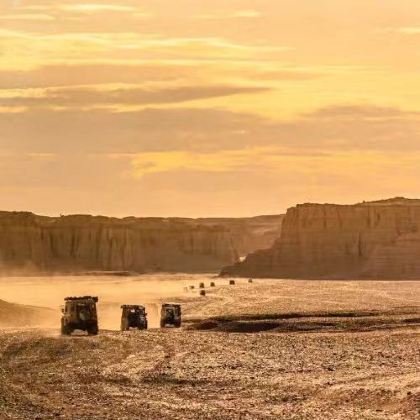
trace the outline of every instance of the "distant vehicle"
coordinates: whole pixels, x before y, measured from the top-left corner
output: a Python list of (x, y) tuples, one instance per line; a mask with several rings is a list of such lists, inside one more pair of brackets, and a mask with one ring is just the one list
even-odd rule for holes
[(148, 325), (147, 314), (144, 306), (138, 305), (122, 305), (121, 327), (121, 331), (126, 331), (131, 328), (135, 328), (140, 330), (147, 329)]
[(177, 304), (163, 304), (161, 311), (161, 319), (160, 324), (161, 328), (172, 326), (178, 328), (181, 326), (181, 305)]
[(98, 297), (86, 296), (82, 297), (69, 297), (65, 298), (65, 303), (62, 310), (61, 327), (61, 331), (62, 335), (71, 335), (76, 330), (86, 331), (90, 335), (98, 335), (98, 321), (96, 304), (98, 301)]

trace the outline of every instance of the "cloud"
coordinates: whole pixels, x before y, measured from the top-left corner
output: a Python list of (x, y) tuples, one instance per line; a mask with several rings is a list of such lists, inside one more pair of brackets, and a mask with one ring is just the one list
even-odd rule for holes
[(85, 153), (136, 153), (144, 151), (182, 150), (189, 146), (194, 150), (219, 150), (223, 148), (235, 148), (240, 144), (258, 141), (253, 132), (243, 135), (241, 130), (246, 130), (255, 125), (265, 124), (253, 116), (233, 113), (219, 110), (169, 109), (148, 109), (136, 112), (115, 112), (105, 109), (100, 109), (85, 111), (74, 109), (64, 111), (30, 108), (19, 114), (0, 113), (0, 149), (8, 149), (22, 152), (30, 149), (40, 152), (73, 154), (77, 151)]
[(85, 108), (103, 105), (118, 105), (123, 104), (132, 105), (165, 104), (176, 103), (241, 94), (259, 93), (267, 90), (267, 88), (261, 87), (219, 86), (192, 86), (149, 89), (131, 86), (124, 88), (83, 88), (85, 87), (11, 90), (0, 91), (0, 106), (18, 107), (27, 106), (33, 107), (37, 106), (44, 107), (72, 107)]
[[(52, 110), (30, 107), (20, 113), (0, 113), (0, 149), (27, 151), (35, 147), (39, 153), (73, 153), (77, 151), (87, 153), (133, 153), (189, 150), (195, 153), (208, 153), (246, 148), (273, 147), (281, 148), (284, 154), (318, 155), (323, 153), (379, 151), (389, 153), (398, 152), (416, 152), (420, 150), (420, 121), (419, 114), (398, 109), (363, 106), (334, 106), (303, 115), (289, 121), (275, 121), (249, 114), (231, 112), (226, 110), (182, 108), (174, 109), (148, 109), (132, 112), (114, 112), (108, 109), (81, 110), (76, 108), (65, 110)], [(200, 90), (183, 91), (176, 93), (183, 98), (204, 93)], [(159, 95), (168, 96), (160, 91)]]
[(260, 11), (249, 9), (245, 10), (240, 10), (233, 13), (232, 12), (232, 17), (243, 18), (257, 18), (262, 16), (262, 14)]
[(28, 153), (27, 156), (31, 158), (36, 159), (47, 161), (48, 161), (56, 160), (56, 155), (52, 153)]
[(257, 69), (251, 72), (250, 73), (250, 77), (254, 76), (258, 80), (285, 81), (297, 81), (312, 80), (321, 77), (326, 76), (319, 71), (317, 71), (310, 69), (282, 69), (280, 65), (278, 70), (274, 70), (267, 66), (269, 68), (260, 70)]
[(13, 10), (16, 11), (25, 13), (30, 12), (37, 12), (48, 11), (52, 9), (52, 5), (42, 4), (35, 4), (29, 5), (31, 4), (25, 4), (25, 5), (20, 2), (18, 3), (20, 4), (14, 5)]
[(154, 16), (150, 13), (146, 12), (141, 9), (131, 5), (126, 4), (94, 3), (77, 3), (75, 4), (67, 4), (61, 5), (56, 7), (56, 10), (62, 11), (68, 13), (73, 13), (79, 15), (85, 15), (90, 16), (106, 14), (127, 14), (131, 18), (135, 18), (148, 19)]
[(201, 14), (193, 16), (193, 18), (201, 20), (212, 20), (235, 19), (253, 19), (258, 18), (262, 16), (262, 12), (256, 10), (250, 9), (246, 9), (244, 10), (238, 10), (233, 12), (229, 12), (210, 14)]
[(150, 109), (138, 112), (112, 112), (108, 110), (82, 111), (78, 110), (56, 111), (35, 108), (19, 114), (0, 114), (0, 168), (2, 172), (0, 187), (4, 197), (3, 208), (28, 209), (28, 203), (38, 203), (34, 209), (40, 212), (69, 211), (99, 212), (118, 215), (137, 214), (163, 214), (193, 215), (254, 214), (268, 211), (278, 212), (289, 205), (304, 201), (327, 201), (348, 202), (394, 195), (415, 195), (420, 169), (420, 126), (418, 114), (397, 109), (353, 105), (332, 107), (305, 114), (290, 122), (277, 122), (252, 115), (207, 109)]
[[(141, 60), (171, 60), (175, 62), (186, 60), (197, 63), (203, 61), (219, 63), (221, 61), (259, 60), (265, 57), (273, 60), (278, 55), (294, 49), (289, 46), (238, 42), (222, 37), (191, 36), (187, 37), (165, 37), (157, 34), (132, 32), (62, 32), (56, 33), (34, 32), (6, 29), (0, 29), (0, 46), (3, 56), (3, 60), (0, 64), (0, 69), (21, 71), (43, 66), (61, 63), (73, 64), (115, 61), (126, 64), (135, 63)], [(27, 54), (27, 45), (31, 44), (31, 55)]]
[(0, 89), (14, 89), (37, 88), (115, 84), (144, 84), (148, 82), (182, 82), (187, 81), (191, 84), (195, 82), (206, 80), (208, 75), (221, 80), (237, 79), (239, 74), (243, 80), (254, 84), (256, 80), (277, 81), (300, 81), (311, 80), (325, 76), (320, 70), (312, 69), (283, 67), (279, 65), (273, 68), (268, 63), (266, 67), (256, 66), (247, 62), (229, 63), (225, 64), (221, 63), (211, 67), (208, 62), (198, 62), (170, 60), (159, 60), (153, 61), (150, 60), (138, 63), (106, 62), (99, 64), (86, 62), (82, 64), (62, 64), (41, 66), (37, 68), (28, 70), (0, 70)]
[[(315, 154), (293, 153), (281, 147), (270, 146), (268, 147), (251, 147), (232, 150), (222, 150), (215, 152), (200, 153), (183, 150), (179, 151), (157, 152), (142, 153), (130, 155), (112, 154), (108, 156), (112, 159), (121, 159), (130, 160), (132, 167), (131, 175), (135, 178), (141, 178), (146, 175), (167, 172), (186, 171), (210, 173), (235, 173), (260, 171), (269, 172), (279, 172), (284, 173), (286, 167), (301, 167), (301, 172), (309, 172), (308, 163), (318, 162), (320, 166), (333, 157), (337, 157), (330, 154), (322, 153)], [(343, 155), (346, 159), (353, 160), (351, 156)]]
[(181, 79), (197, 79), (199, 69), (195, 65), (184, 63), (182, 64), (174, 62), (150, 62), (139, 64), (106, 63), (98, 64), (90, 63), (70, 65), (63, 64), (57, 65), (49, 65), (29, 70), (6, 70), (0, 71), (0, 89), (12, 89), (41, 88), (67, 86), (94, 85), (98, 85), (111, 83), (130, 84), (137, 84), (152, 81), (175, 81)]
[(406, 35), (416, 35), (420, 34), (420, 26), (406, 26), (408, 27), (403, 27), (387, 29), (389, 30), (400, 33)]
[(33, 13), (31, 14), (6, 14), (0, 15), (0, 20), (5, 21), (54, 21), (56, 17), (46, 14), (37, 13)]
[[(344, 189), (348, 200), (360, 190), (385, 193), (406, 187), (414, 190), (420, 172), (416, 167), (420, 144), (419, 114), (407, 110), (418, 110), (418, 42), (420, 9), (412, 7), (409, 13), (395, 0), (380, 10), (367, 2), (346, 6), (330, 0), (328, 7), (320, 8), (317, 2), (306, 1), (304, 16), (300, 2), (259, 1), (127, 0), (29, 0), (17, 2), (0, 0), (0, 138), (2, 206), (20, 204), (24, 208), (33, 203), (62, 210), (83, 205), (86, 212), (102, 208), (123, 213), (134, 211), (152, 213), (189, 211), (207, 213), (234, 213), (279, 210), (288, 201), (342, 198)], [(385, 34), (374, 29), (393, 25)]]
[(420, 26), (388, 26), (386, 27), (379, 27), (375, 32), (380, 33), (401, 34), (399, 35), (413, 36), (420, 35)]
[[(349, 203), (369, 199), (399, 195), (414, 195), (418, 188), (417, 180), (420, 175), (420, 153), (400, 154), (368, 153), (361, 156), (357, 153), (342, 153), (313, 157), (305, 155), (285, 156), (271, 148), (259, 148), (246, 151), (222, 152), (222, 165), (212, 160), (217, 158), (218, 153), (203, 154), (186, 151), (177, 153), (141, 154), (139, 163), (133, 162), (136, 156), (115, 157), (87, 154), (59, 155), (52, 159), (38, 159), (20, 154), (0, 156), (2, 208), (13, 210), (33, 210), (39, 213), (56, 214), (63, 213), (81, 213), (108, 214), (117, 216), (138, 215), (221, 216), (225, 215), (240, 216), (282, 212), (289, 206), (308, 201)], [(167, 159), (178, 159), (178, 165), (163, 164)], [(204, 167), (198, 165), (193, 161), (198, 158)], [(150, 170), (145, 172), (147, 158)], [(133, 177), (139, 166), (141, 172)]]
[(89, 3), (77, 3), (75, 4), (66, 4), (59, 6), (60, 9), (66, 11), (82, 13), (92, 13), (105, 11), (118, 12), (133, 12), (138, 9), (130, 5), (118, 4), (111, 4)]
[[(256, 147), (233, 150), (224, 150), (217, 152), (201, 153), (186, 151), (178, 151), (143, 153), (132, 155), (109, 155), (112, 159), (130, 159), (132, 167), (131, 175), (136, 178), (141, 178), (150, 174), (184, 171), (211, 173), (235, 173), (238, 177), (241, 172), (251, 173), (253, 172), (276, 173), (286, 174), (288, 171), (308, 175), (327, 176), (332, 173), (344, 176), (352, 171), (365, 170), (369, 167), (373, 170), (380, 172), (387, 168), (395, 166), (395, 157), (385, 152), (373, 151), (366, 152), (362, 157), (358, 152), (343, 152), (337, 151), (321, 154), (296, 154), (285, 153), (283, 147)], [(420, 151), (413, 154), (398, 153), (398, 162), (404, 162), (407, 167), (414, 167), (420, 163)]]
[(181, 170), (187, 170), (203, 172), (229, 172), (237, 170), (247, 166), (266, 153), (272, 152), (272, 150), (260, 149), (246, 149), (244, 150), (222, 151), (215, 153), (197, 153), (186, 151), (156, 152), (154, 153), (143, 153), (135, 155), (131, 160), (133, 168), (132, 176), (136, 177), (143, 177), (143, 175), (163, 172)]
[(385, 121), (407, 119), (420, 120), (420, 112), (412, 111), (407, 111), (391, 107), (381, 107), (370, 105), (338, 105), (324, 108), (306, 114), (302, 117), (314, 120), (332, 120), (349, 121), (353, 120), (376, 121)]

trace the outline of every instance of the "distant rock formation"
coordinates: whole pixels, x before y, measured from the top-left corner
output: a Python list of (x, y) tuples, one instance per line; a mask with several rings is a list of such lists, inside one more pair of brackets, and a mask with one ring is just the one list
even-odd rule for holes
[(272, 216), (248, 223), (245, 219), (232, 219), (232, 227), (228, 219), (138, 218), (131, 217), (122, 219), (82, 215), (64, 216), (56, 218), (45, 217), (23, 212), (0, 212), (0, 272), (5, 273), (27, 274), (32, 273), (73, 273), (95, 271), (111, 271), (154, 272), (159, 271), (178, 272), (218, 272), (225, 264), (231, 264), (238, 260), (241, 252), (253, 251), (263, 244), (270, 246), (276, 235), (270, 231), (270, 225), (277, 233), (279, 217)]
[(348, 279), (355, 278), (398, 279), (420, 279), (420, 200), (411, 200), (399, 197), (392, 199), (374, 202), (366, 202), (354, 205), (305, 204), (289, 209), (283, 222), (281, 236), (270, 249), (258, 251), (247, 256), (245, 260), (223, 269), (221, 274), (226, 275), (283, 278), (309, 278)]
[(231, 232), (233, 245), (239, 256), (244, 257), (250, 253), (260, 249), (270, 248), (281, 234), (282, 221), (285, 215), (269, 215), (265, 216), (259, 216), (247, 218), (207, 218), (197, 219), (197, 223), (207, 226), (223, 226)]

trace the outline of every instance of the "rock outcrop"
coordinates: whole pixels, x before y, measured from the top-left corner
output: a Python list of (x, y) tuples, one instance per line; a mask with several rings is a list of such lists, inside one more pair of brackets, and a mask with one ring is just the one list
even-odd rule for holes
[[(118, 271), (151, 272), (155, 271), (204, 272), (219, 271), (224, 265), (233, 263), (241, 256), (237, 249), (244, 245), (245, 251), (255, 250), (263, 243), (270, 243), (274, 237), (269, 228), (270, 221), (254, 223), (257, 227), (246, 227), (249, 223), (240, 219), (201, 219), (163, 218), (137, 218), (131, 217), (122, 219), (81, 215), (65, 216), (55, 218), (45, 217), (23, 212), (0, 212), (0, 269), (4, 274), (51, 273), (74, 273), (90, 271)], [(271, 224), (278, 228), (277, 218)]]
[(265, 216), (259, 216), (247, 218), (209, 218), (197, 219), (198, 223), (208, 226), (223, 226), (231, 232), (233, 245), (239, 256), (244, 257), (254, 251), (262, 249), (270, 248), (281, 234), (282, 221), (285, 215), (269, 215)]
[(270, 249), (258, 251), (247, 256), (245, 260), (222, 270), (222, 275), (286, 278), (328, 278), (347, 279), (356, 278), (399, 279), (420, 279), (420, 200), (410, 200), (401, 198), (365, 203), (353, 205), (309, 204), (299, 205), (288, 210), (283, 223), (281, 236)]

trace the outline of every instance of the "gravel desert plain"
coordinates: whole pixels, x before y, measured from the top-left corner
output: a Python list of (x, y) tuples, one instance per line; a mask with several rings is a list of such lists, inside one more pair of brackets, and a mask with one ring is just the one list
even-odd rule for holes
[[(77, 419), (206, 419), (418, 419), (420, 415), (420, 281), (340, 281), (260, 280), (236, 279), (236, 285), (229, 285), (229, 280), (203, 275), (162, 275), (124, 278), (112, 277), (1, 278), (0, 284), (0, 352), (0, 419), (35, 419), (54, 418)], [(93, 337), (81, 335), (61, 337), (59, 333), (59, 306), (68, 294), (99, 294), (100, 334)], [(121, 303), (146, 303), (152, 328), (147, 331), (118, 332)], [(179, 329), (157, 329), (158, 305), (166, 301), (181, 302), (183, 309), (183, 326)], [(207, 297), (200, 297), (196, 290), (200, 281), (206, 282)], [(195, 285), (195, 291), (185, 291), (189, 285)], [(212, 280), (217, 287), (208, 288)]]

